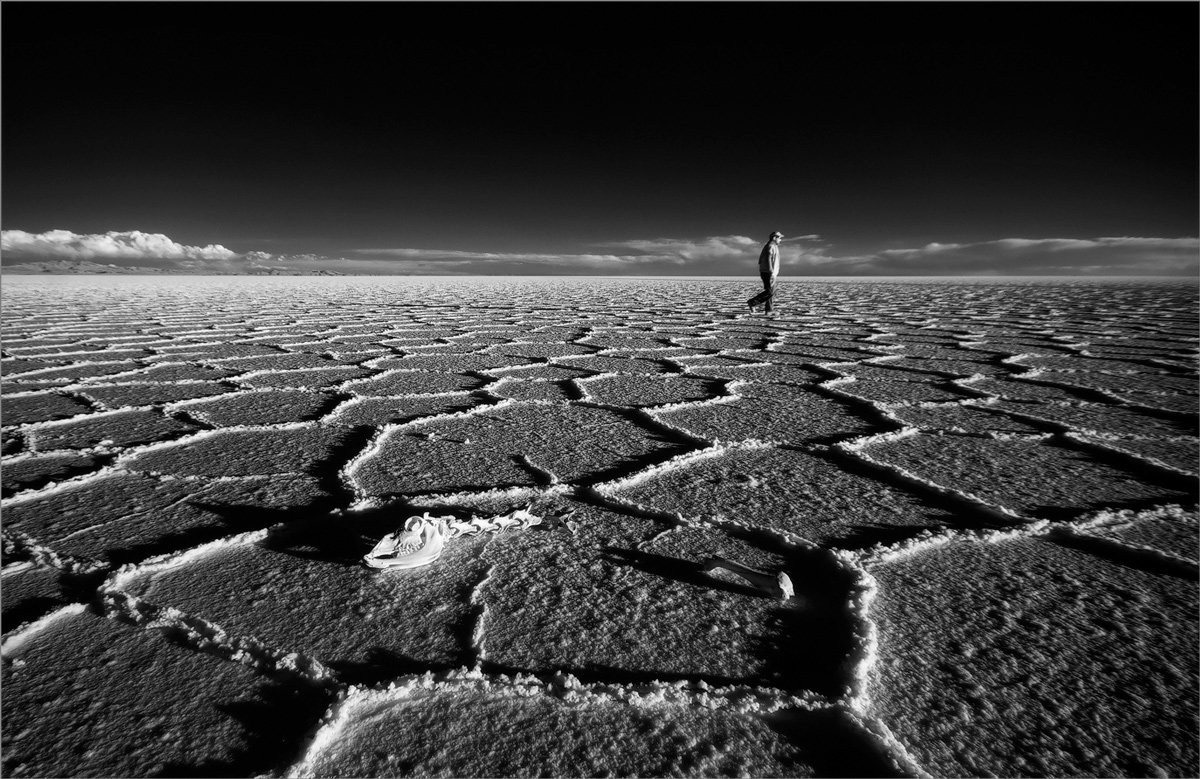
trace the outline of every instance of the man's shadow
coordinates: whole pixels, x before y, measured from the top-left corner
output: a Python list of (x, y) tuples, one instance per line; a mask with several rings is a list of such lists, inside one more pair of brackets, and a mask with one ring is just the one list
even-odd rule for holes
[(851, 609), (857, 579), (824, 550), (789, 546), (765, 534), (735, 529), (727, 533), (782, 559), (781, 564), (765, 572), (768, 585), (776, 573), (787, 573), (794, 590), (794, 597), (784, 601), (779, 590), (756, 585), (720, 571), (710, 571), (705, 562), (648, 553), (637, 550), (607, 547), (603, 550), (610, 562), (636, 568), (649, 574), (707, 590), (717, 590), (739, 596), (771, 599), (779, 605), (765, 612), (759, 633), (751, 642), (751, 652), (760, 661), (754, 667), (761, 669), (745, 678), (743, 683), (776, 687), (793, 692), (811, 691), (832, 698), (838, 698), (850, 683), (858, 625)]
[(767, 592), (748, 583), (744, 584), (722, 578), (717, 578), (706, 572), (706, 565), (701, 562), (610, 546), (606, 546), (601, 549), (609, 562), (636, 568), (654, 576), (670, 579), (701, 588), (728, 592), (750, 597), (770, 597)]

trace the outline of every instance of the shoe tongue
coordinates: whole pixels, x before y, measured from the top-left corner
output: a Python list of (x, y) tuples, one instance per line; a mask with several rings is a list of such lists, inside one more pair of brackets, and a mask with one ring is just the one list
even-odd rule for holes
[(405, 529), (409, 531), (414, 531), (420, 528), (425, 523), (422, 517), (410, 517), (406, 522)]

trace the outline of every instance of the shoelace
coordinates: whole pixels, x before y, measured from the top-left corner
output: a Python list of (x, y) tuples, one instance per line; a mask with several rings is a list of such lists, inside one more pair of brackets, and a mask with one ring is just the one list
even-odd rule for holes
[(446, 522), (447, 537), (452, 538), (462, 535), (472, 535), (491, 532), (501, 533), (507, 530), (522, 530), (543, 524), (544, 520), (532, 514), (526, 510), (520, 509), (507, 514), (489, 518), (476, 518), (466, 521), (450, 518), (431, 518)]

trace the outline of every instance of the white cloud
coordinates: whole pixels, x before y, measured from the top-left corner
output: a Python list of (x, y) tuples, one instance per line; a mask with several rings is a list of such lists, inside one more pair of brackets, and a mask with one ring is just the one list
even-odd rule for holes
[[(352, 252), (380, 263), (388, 261), (403, 261), (405, 270), (412, 272), (479, 273), (554, 273), (558, 274), (587, 273), (677, 274), (700, 275), (755, 274), (757, 259), (764, 241), (740, 235), (727, 235), (695, 239), (660, 238), (631, 240), (607, 243), (600, 246), (624, 250), (618, 253), (560, 254), (530, 253), (499, 253), (442, 249), (393, 248), (356, 249)], [(796, 245), (780, 246), (783, 264), (815, 265), (827, 261), (822, 250), (807, 249)], [(820, 240), (820, 236), (808, 235), (790, 239), (795, 242)]]
[(640, 252), (645, 256), (667, 259), (677, 264), (700, 260), (725, 259), (748, 256), (752, 254), (756, 257), (761, 246), (760, 242), (748, 237), (739, 235), (711, 236), (699, 241), (684, 239), (667, 239), (635, 240), (613, 243), (608, 245), (630, 249)]
[[(726, 275), (755, 277), (762, 240), (740, 235), (711, 236), (699, 239), (656, 238), (620, 241), (601, 245), (616, 252), (572, 253), (486, 252), (452, 249), (383, 248), (351, 250), (349, 258), (309, 254), (277, 254), (261, 251), (238, 253), (220, 245), (190, 246), (180, 244), (161, 234), (131, 231), (82, 236), (63, 229), (34, 234), (16, 229), (1, 232), (4, 258), (9, 264), (50, 259), (88, 260), (125, 266), (146, 266), (190, 272), (301, 272), (330, 271), (353, 274), (465, 274)], [(783, 275), (1200, 275), (1200, 242), (1195, 238), (1159, 238), (1129, 237), (1024, 239), (1011, 238), (971, 243), (930, 243), (919, 248), (891, 249), (869, 254), (840, 255), (818, 234), (786, 238), (780, 248)]]
[(390, 258), (402, 260), (413, 260), (431, 263), (459, 264), (464, 263), (510, 263), (560, 267), (567, 270), (584, 266), (598, 268), (613, 267), (640, 262), (667, 259), (662, 257), (628, 256), (605, 254), (554, 254), (532, 253), (501, 253), (438, 249), (394, 248), (377, 248), (373, 249), (355, 249), (352, 253), (378, 258)]
[(36, 234), (18, 230), (5, 230), (0, 233), (0, 249), (6, 254), (25, 259), (59, 259), (107, 261), (116, 260), (181, 260), (228, 261), (240, 256), (223, 246), (212, 244), (202, 247), (179, 244), (163, 234), (134, 231), (121, 232), (111, 231), (104, 234), (78, 234), (65, 230), (53, 230)]
[(1188, 238), (1102, 237), (1093, 239), (1033, 239), (1013, 238), (973, 243), (931, 243), (921, 248), (885, 250), (872, 255), (840, 258), (835, 263), (843, 274), (908, 275), (937, 274), (960, 275), (1034, 275), (1043, 274), (1066, 275), (1191, 275), (1200, 271), (1200, 240)]
[[(221, 273), (258, 272), (275, 270), (295, 272), (329, 270), (346, 271), (338, 266), (346, 260), (313, 254), (275, 254), (263, 251), (235, 252), (221, 245), (193, 246), (183, 245), (162, 234), (131, 231), (84, 235), (65, 230), (53, 230), (38, 234), (17, 230), (4, 230), (0, 235), (5, 260), (12, 265), (28, 262), (61, 260), (93, 262), (131, 268), (145, 267), (153, 269), (194, 273)], [(373, 272), (369, 269), (351, 269), (350, 272)]]
[[(766, 241), (741, 235), (711, 236), (701, 240), (675, 239), (636, 240), (608, 244), (645, 252), (654, 257), (669, 258), (677, 264), (713, 261), (755, 263)], [(802, 242), (821, 242), (821, 236), (812, 234), (783, 239), (780, 248), (781, 262), (785, 264), (803, 262), (806, 257), (820, 256), (821, 251), (787, 244)]]
[[(1127, 237), (1026, 239), (1010, 238), (974, 243), (931, 243), (919, 248), (891, 249), (865, 255), (839, 255), (816, 234), (786, 239), (780, 248), (782, 271), (785, 275), (1184, 275), (1200, 273), (1200, 245), (1196, 238), (1155, 238)], [(713, 275), (755, 275), (762, 241), (739, 234), (695, 239), (664, 238), (629, 240), (605, 244), (624, 251), (612, 254), (551, 254), (495, 253), (454, 250), (390, 249), (355, 250), (357, 254), (376, 257), (378, 272), (389, 272), (384, 262), (401, 260), (409, 272), (478, 273), (603, 273)]]

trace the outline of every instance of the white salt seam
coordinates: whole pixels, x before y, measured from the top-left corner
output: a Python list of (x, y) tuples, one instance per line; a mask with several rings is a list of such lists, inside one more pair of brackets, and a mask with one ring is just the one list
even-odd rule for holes
[[(288, 369), (257, 369), (244, 372), (221, 379), (227, 381), (242, 383), (260, 378), (272, 376), (286, 376), (314, 373), (332, 373), (358, 370), (357, 366), (349, 365), (338, 365), (334, 366), (323, 366)], [(369, 380), (377, 377), (363, 377)]]
[(1090, 431), (1082, 433), (1070, 431), (1063, 434), (1063, 438), (1085, 447), (1098, 449), (1131, 458), (1145, 465), (1178, 476), (1196, 478), (1196, 470), (1179, 467), (1152, 456), (1117, 446), (1122, 441), (1154, 441), (1187, 443), (1195, 446), (1196, 442), (1195, 438), (1176, 437), (1164, 438), (1133, 436), (1121, 437)]
[(85, 613), (88, 605), (84, 603), (72, 603), (55, 610), (33, 621), (19, 627), (0, 641), (0, 657), (11, 661), (27, 641), (59, 620), (68, 617)]
[(117, 475), (132, 472), (114, 463), (102, 467), (96, 470), (63, 480), (53, 480), (36, 489), (22, 490), (8, 497), (0, 499), (0, 507), (4, 508), (27, 503), (43, 499), (58, 493), (89, 485), (92, 481), (99, 481)]
[(1142, 559), (1153, 560), (1166, 565), (1174, 570), (1185, 571), (1194, 576), (1200, 573), (1200, 561), (1143, 544), (1130, 543), (1121, 539), (1087, 533), (1085, 529), (1068, 526), (1055, 528), (1056, 535), (1066, 536), (1084, 537), (1110, 548), (1134, 553)]
[[(554, 500), (570, 496), (575, 493), (575, 488), (569, 484), (558, 484), (548, 487), (514, 487), (450, 493), (426, 494), (408, 497), (406, 501), (414, 507), (427, 507), (431, 509), (446, 506), (461, 506), (470, 507), (494, 501), (532, 503), (537, 500)], [(361, 504), (356, 504), (350, 511), (358, 511), (367, 508), (376, 508), (399, 503), (400, 499), (381, 501), (377, 499), (369, 499)]]
[(157, 410), (154, 405), (144, 405), (142, 406), (131, 406), (113, 410), (85, 412), (61, 419), (24, 423), (13, 426), (6, 426), (6, 429), (11, 429), (23, 433), (35, 433), (44, 429), (53, 429), (72, 425), (82, 422), (107, 419), (117, 416), (124, 416), (134, 413), (156, 413)]
[(2, 534), (4, 548), (6, 552), (30, 557), (34, 565), (63, 571), (74, 574), (87, 574), (106, 571), (110, 568), (109, 564), (57, 552), (48, 546), (42, 544), (22, 531), (5, 528)]
[(110, 574), (100, 588), (102, 592), (110, 590), (120, 590), (126, 587), (134, 578), (161, 572), (182, 566), (202, 557), (238, 546), (262, 542), (270, 537), (271, 527), (229, 536), (182, 550), (173, 551), (151, 557), (137, 563), (125, 564)]
[(767, 688), (730, 687), (717, 689), (700, 682), (695, 685), (684, 682), (656, 682), (642, 685), (584, 684), (569, 674), (558, 672), (546, 680), (531, 675), (489, 676), (476, 669), (461, 669), (447, 673), (406, 676), (384, 688), (349, 687), (329, 709), (308, 738), (300, 757), (286, 772), (289, 777), (315, 777), (315, 765), (323, 753), (335, 745), (357, 711), (441, 693), (469, 690), (484, 692), (493, 697), (516, 698), (548, 697), (560, 700), (566, 705), (618, 703), (637, 708), (701, 708), (711, 710), (728, 709), (742, 714), (763, 715), (786, 709), (817, 711), (835, 709), (836, 705), (812, 695), (791, 695)]
[(40, 566), (31, 561), (18, 561), (4, 564), (0, 569), (0, 578), (21, 573), (28, 573), (45, 566)]
[[(950, 544), (969, 543), (996, 543), (1021, 538), (1043, 537), (1057, 533), (1086, 533), (1087, 529), (1108, 527), (1148, 519), (1177, 516), (1184, 511), (1177, 503), (1165, 505), (1142, 511), (1116, 510), (1105, 509), (1084, 513), (1074, 518), (1062, 520), (1033, 520), (1022, 525), (1001, 529), (981, 529), (943, 528), (936, 530), (923, 530), (914, 537), (891, 544), (879, 544), (863, 550), (840, 552), (865, 569), (894, 562), (916, 554)], [(1134, 548), (1130, 544), (1114, 541), (1123, 547)]]
[[(876, 468), (881, 469), (911, 484), (919, 485), (936, 493), (961, 500), (973, 505), (980, 511), (1001, 521), (1021, 521), (1020, 515), (1006, 507), (992, 503), (971, 493), (945, 486), (895, 465), (877, 460), (869, 456), (859, 444), (842, 442), (834, 445), (836, 449)], [(872, 444), (887, 440), (884, 436), (893, 435), (897, 436), (893, 440), (921, 434), (916, 428), (906, 428), (893, 434), (885, 434), (881, 436), (872, 436)]]
[(733, 451), (753, 451), (777, 448), (777, 445), (756, 440), (749, 440), (740, 442), (713, 443), (700, 450), (685, 452), (675, 456), (663, 462), (645, 467), (634, 473), (593, 485), (594, 489), (605, 494), (614, 493), (634, 487), (673, 471), (685, 469), (697, 463), (716, 458)]
[[(491, 580), (497, 568), (497, 565), (491, 565), (477, 584), (473, 587), (467, 602), (471, 605), (479, 609), (472, 632), (471, 645), (475, 655), (475, 667), (482, 669), (482, 663), (486, 660), (486, 640), (485, 625), (488, 614), (488, 605), (483, 596), (483, 592)], [(485, 553), (493, 538), (489, 536), (485, 541), (481, 555)]]

